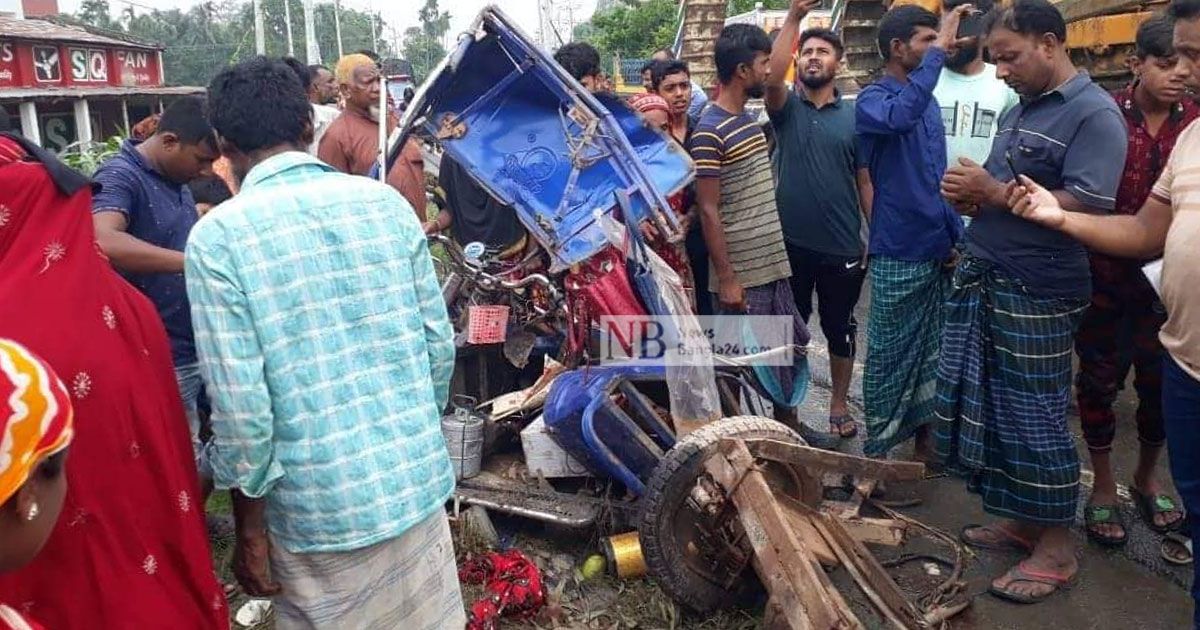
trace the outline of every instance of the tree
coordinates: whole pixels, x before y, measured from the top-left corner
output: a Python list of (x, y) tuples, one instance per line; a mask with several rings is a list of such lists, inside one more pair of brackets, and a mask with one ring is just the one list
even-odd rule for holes
[(673, 0), (645, 0), (643, 1), (617, 5), (595, 14), (588, 24), (576, 28), (575, 35), (593, 44), (601, 53), (603, 60), (617, 53), (627, 58), (647, 57), (657, 48), (670, 45), (674, 39), (676, 28), (677, 3)]
[(425, 80), (440, 61), (447, 53), (439, 41), (428, 36), (421, 27), (410, 27), (404, 31), (403, 44), (401, 53), (402, 57), (411, 63), (414, 81), (419, 83)]
[(107, 0), (83, 0), (76, 16), (79, 20), (88, 25), (101, 28), (108, 29), (120, 28), (112, 18), (109, 4)]
[(426, 0), (419, 12), (421, 27), (411, 27), (405, 30), (403, 39), (402, 56), (412, 64), (415, 82), (422, 82), (447, 53), (441, 42), (444, 35), (450, 30), (450, 13), (446, 11), (439, 11), (438, 0)]

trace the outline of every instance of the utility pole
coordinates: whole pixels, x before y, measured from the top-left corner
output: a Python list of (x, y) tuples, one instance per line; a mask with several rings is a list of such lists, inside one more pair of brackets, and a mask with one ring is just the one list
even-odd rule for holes
[(295, 52), (292, 27), (290, 7), (291, 0), (283, 0), (284, 7), (287, 45), (288, 49), (288, 55), (291, 57), (295, 57)]
[(377, 32), (377, 16), (373, 9), (373, 3), (370, 8), (370, 19), (372, 38), (372, 50), (378, 54), (378, 44), (379, 36)]
[(342, 35), (340, 24), (340, 0), (334, 0), (334, 13), (335, 31), (337, 42), (339, 59), (344, 55)]
[(312, 7), (313, 0), (302, 0), (302, 5), (304, 17), (306, 45), (306, 60), (309, 65), (321, 64), (321, 56), (319, 44), (316, 38), (313, 12)]
[(256, 50), (258, 55), (266, 55), (265, 36), (261, 0), (254, 0), (253, 5), (255, 34)]

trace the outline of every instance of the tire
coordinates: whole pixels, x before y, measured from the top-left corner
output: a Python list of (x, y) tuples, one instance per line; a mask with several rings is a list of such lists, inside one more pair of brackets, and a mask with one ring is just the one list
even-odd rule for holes
[(805, 444), (797, 433), (775, 420), (754, 416), (738, 416), (720, 420), (691, 433), (668, 451), (653, 473), (643, 496), (638, 529), (641, 548), (649, 574), (673, 600), (696, 614), (705, 615), (722, 608), (727, 608), (762, 592), (762, 587), (752, 569), (748, 566), (741, 577), (733, 581), (735, 588), (729, 591), (689, 565), (684, 553), (688, 543), (679, 536), (680, 520), (677, 516), (680, 510), (686, 510), (684, 503), (698, 479), (704, 474), (704, 463), (714, 454), (721, 439), (734, 437), (746, 439), (772, 439), (800, 444)]

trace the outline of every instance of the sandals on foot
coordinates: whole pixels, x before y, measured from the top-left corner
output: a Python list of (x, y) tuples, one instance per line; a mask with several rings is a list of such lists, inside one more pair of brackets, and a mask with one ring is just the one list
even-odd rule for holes
[(1160, 544), (1160, 553), (1163, 560), (1172, 565), (1181, 566), (1189, 565), (1193, 563), (1193, 552), (1192, 539), (1175, 532), (1165, 534)]
[[(1000, 527), (989, 525), (970, 524), (963, 527), (960, 531), (959, 537), (960, 541), (971, 547), (988, 550), (1031, 552), (1034, 547), (1034, 543)], [(998, 539), (994, 542), (985, 541), (971, 537), (968, 532), (981, 530), (992, 533)]]
[[(1085, 507), (1084, 514), (1086, 535), (1094, 542), (1103, 546), (1113, 548), (1126, 544), (1128, 533), (1118, 505), (1096, 505), (1092, 504)], [(1121, 535), (1104, 534), (1097, 528), (1101, 525), (1118, 525), (1121, 529)]]
[(829, 421), (831, 434), (844, 438), (851, 438), (856, 436), (858, 432), (858, 424), (851, 414), (844, 414), (837, 416), (830, 416)]
[[(989, 592), (1000, 598), (1017, 603), (1026, 604), (1038, 603), (1063, 590), (1070, 588), (1076, 579), (1077, 573), (1069, 575), (1058, 574), (1036, 569), (1029, 568), (1026, 562), (1022, 561), (1008, 570), (1005, 576), (1009, 578), (1008, 586), (1001, 588), (993, 584), (989, 586)], [(1029, 595), (1011, 590), (1012, 584), (1023, 582), (1042, 584), (1053, 586), (1052, 590), (1040, 595)]]
[[(1154, 531), (1161, 534), (1177, 531), (1183, 519), (1183, 513), (1175, 499), (1169, 495), (1164, 493), (1153, 495), (1144, 494), (1131, 484), (1129, 490), (1143, 520)], [(1161, 514), (1173, 514), (1179, 515), (1175, 520), (1165, 525), (1160, 525), (1155, 522), (1154, 517)]]

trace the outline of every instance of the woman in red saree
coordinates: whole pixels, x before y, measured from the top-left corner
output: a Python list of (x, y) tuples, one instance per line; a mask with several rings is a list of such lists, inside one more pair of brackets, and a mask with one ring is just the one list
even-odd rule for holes
[(162, 324), (150, 302), (115, 273), (96, 245), (90, 211), (91, 183), (38, 148), (14, 137), (0, 135), (0, 337), (16, 340), (47, 361), (64, 381), (75, 409), (75, 433), (67, 475), (69, 487), (59, 522), (36, 560), (18, 571), (0, 576), (0, 599), (52, 629), (228, 628), (228, 614), (224, 595), (213, 571), (188, 431)]

